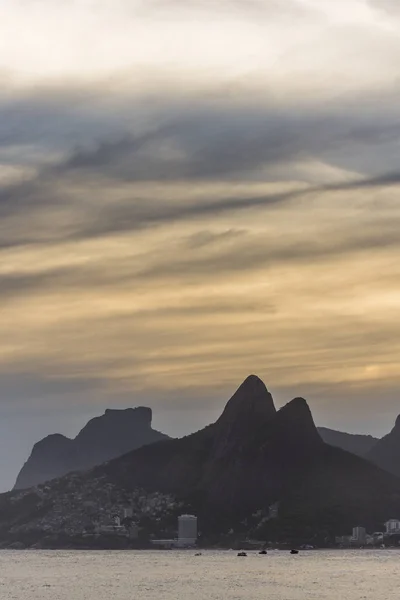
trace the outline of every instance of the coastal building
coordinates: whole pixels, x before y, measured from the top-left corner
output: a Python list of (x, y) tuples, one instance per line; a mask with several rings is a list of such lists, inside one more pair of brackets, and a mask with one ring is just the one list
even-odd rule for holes
[(352, 540), (352, 536), (350, 535), (343, 535), (341, 536), (336, 536), (335, 540), (336, 544), (337, 544), (343, 547), (347, 547), (351, 546)]
[(375, 545), (376, 542), (374, 536), (370, 534), (367, 534), (366, 537), (366, 545), (370, 545), (371, 546)]
[(359, 544), (365, 544), (366, 542), (366, 531), (365, 527), (362, 527), (358, 526), (353, 528), (352, 538), (352, 542)]
[(128, 537), (132, 539), (137, 539), (139, 534), (139, 529), (137, 524), (133, 522), (129, 525), (128, 530)]
[(195, 546), (197, 542), (197, 516), (185, 514), (178, 517), (178, 537), (174, 539), (152, 539), (151, 542), (155, 546), (167, 548), (187, 548)]
[(395, 534), (400, 534), (400, 521), (396, 519), (390, 519), (385, 523), (386, 533), (386, 534), (390, 535)]
[(178, 517), (178, 542), (179, 546), (191, 546), (196, 544), (197, 538), (197, 516), (185, 514)]
[(121, 527), (121, 519), (119, 515), (117, 514), (116, 514), (113, 516), (114, 526), (118, 528)]
[(129, 506), (130, 507), (124, 507), (123, 510), (123, 519), (130, 518), (134, 517), (133, 516), (133, 508)]

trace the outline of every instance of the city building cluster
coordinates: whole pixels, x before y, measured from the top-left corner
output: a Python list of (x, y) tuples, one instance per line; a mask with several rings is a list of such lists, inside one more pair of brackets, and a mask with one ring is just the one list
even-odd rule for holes
[[(11, 524), (9, 530), (11, 539), (22, 540), (30, 547), (32, 538), (40, 540), (47, 536), (95, 538), (102, 540), (102, 536), (125, 539), (124, 543), (131, 547), (148, 547), (152, 545), (159, 548), (189, 548), (197, 545), (198, 533), (197, 516), (187, 513), (188, 507), (171, 495), (159, 492), (147, 492), (141, 489), (124, 490), (101, 475), (88, 478), (84, 473), (78, 472), (51, 482), (51, 485), (43, 484), (10, 495), (4, 505)], [(336, 537), (336, 544), (341, 547), (376, 547), (400, 545), (400, 519), (392, 518), (385, 523), (382, 531), (368, 532), (362, 524), (355, 526), (351, 534)], [(279, 519), (279, 503), (275, 503), (264, 510), (257, 511), (252, 517), (263, 527)], [(232, 541), (236, 537), (242, 539), (248, 526), (248, 535), (259, 529), (245, 519), (240, 532), (229, 531), (227, 537)], [(21, 517), (21, 505), (25, 511)], [(325, 541), (331, 546), (331, 538)], [(262, 539), (256, 536), (258, 544)]]
[(44, 534), (72, 536), (91, 535), (117, 535), (135, 539), (143, 532), (143, 536), (150, 538), (165, 531), (176, 533), (177, 527), (177, 517), (182, 506), (173, 496), (158, 492), (150, 493), (140, 489), (129, 492), (123, 492), (115, 485), (102, 479), (87, 478), (81, 473), (77, 473), (52, 483), (51, 487), (45, 484), (21, 492), (10, 497), (10, 505), (23, 501), (30, 514), (29, 522), (17, 520), (10, 528), (10, 534), (28, 534), (37, 530)]
[(171, 539), (152, 539), (153, 546), (154, 545), (166, 548), (187, 548), (196, 546), (198, 536), (197, 527), (197, 517), (193, 515), (183, 514), (178, 517), (178, 537)]
[(379, 531), (368, 534), (366, 528), (362, 526), (358, 526), (354, 527), (351, 535), (339, 536), (336, 539), (336, 543), (342, 546), (355, 547), (373, 546), (398, 545), (400, 542), (400, 520), (392, 518), (385, 523), (385, 531)]

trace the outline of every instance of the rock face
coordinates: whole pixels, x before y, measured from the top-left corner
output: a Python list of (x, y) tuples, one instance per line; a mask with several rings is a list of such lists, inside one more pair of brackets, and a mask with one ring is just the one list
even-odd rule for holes
[(378, 441), (378, 438), (368, 435), (351, 434), (330, 429), (323, 427), (319, 427), (318, 431), (323, 440), (328, 444), (341, 448), (344, 450), (365, 458)]
[(366, 457), (380, 467), (395, 475), (400, 477), (400, 414), (396, 420), (395, 426), (390, 433), (377, 442), (372, 449), (368, 453)]
[(59, 434), (50, 435), (40, 441), (35, 445), (29, 458), (20, 471), (14, 489), (24, 489), (61, 476), (69, 472), (88, 469), (109, 460), (122, 455), (144, 445), (169, 438), (165, 435), (151, 428), (152, 412), (150, 408), (144, 407), (139, 407), (134, 409), (118, 410), (107, 409), (103, 415), (90, 420), (80, 432), (74, 440)]
[(220, 418), (218, 419), (217, 424), (225, 423), (228, 427), (243, 420), (255, 421), (253, 420), (258, 417), (263, 420), (268, 420), (275, 416), (276, 412), (272, 396), (261, 379), (254, 375), (250, 375), (240, 386), (228, 402)]
[(263, 423), (267, 423), (276, 416), (276, 411), (272, 396), (267, 389), (264, 383), (255, 375), (250, 375), (241, 385), (227, 403), (223, 412), (217, 421), (213, 426), (214, 450), (215, 457), (221, 456), (229, 453), (234, 450), (240, 440), (246, 440), (254, 434), (254, 430), (257, 422)]
[(14, 489), (23, 489), (54, 478), (73, 470), (75, 464), (74, 457), (74, 449), (72, 440), (60, 434), (54, 434), (46, 437), (34, 445), (32, 452), (29, 458), (22, 468), (17, 478)]

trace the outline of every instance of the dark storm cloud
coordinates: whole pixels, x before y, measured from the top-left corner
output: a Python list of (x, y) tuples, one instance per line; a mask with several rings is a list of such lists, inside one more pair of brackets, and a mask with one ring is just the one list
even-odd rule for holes
[(300, 159), (320, 158), (331, 153), (340, 153), (344, 149), (367, 145), (374, 146), (398, 141), (400, 134), (400, 121), (393, 118), (372, 124), (353, 115), (338, 116), (335, 112), (325, 112), (292, 108), (264, 107), (231, 107), (227, 106), (210, 110), (196, 110), (144, 135), (128, 135), (114, 141), (107, 141), (94, 148), (76, 152), (60, 167), (72, 171), (101, 169), (103, 174), (126, 181), (171, 181), (185, 179), (257, 179), (259, 170)]
[(317, 115), (312, 112), (268, 105), (258, 106), (232, 104), (208, 106), (206, 101), (204, 106), (190, 105), (184, 108), (179, 116), (174, 115), (177, 107), (170, 106), (170, 114), (163, 117), (166, 122), (143, 135), (127, 135), (120, 139), (103, 142), (93, 149), (77, 151), (62, 165), (66, 170), (99, 169), (111, 176), (129, 181), (154, 181), (188, 179), (206, 179), (254, 177), (253, 172), (263, 166), (315, 154), (321, 150), (320, 139), (325, 147), (348, 134), (348, 123), (339, 125), (334, 115)]
[[(25, 144), (39, 138), (44, 147), (63, 147), (62, 131), (79, 131), (87, 137), (103, 122), (99, 130), (107, 140), (73, 152), (63, 160), (41, 168), (36, 177), (11, 185), (0, 187), (0, 247), (59, 240), (75, 240), (133, 231), (168, 223), (212, 217), (236, 211), (272, 207), (295, 200), (306, 194), (322, 194), (327, 191), (341, 191), (396, 184), (400, 180), (397, 172), (377, 176), (376, 168), (394, 163), (397, 157), (387, 149), (398, 142), (400, 127), (396, 112), (390, 111), (380, 114), (377, 103), (365, 110), (356, 110), (354, 103), (332, 104), (319, 108), (310, 104), (301, 108), (290, 105), (278, 106), (270, 101), (252, 103), (248, 95), (238, 96), (239, 100), (222, 102), (219, 96), (189, 98), (186, 103), (172, 96), (157, 108), (145, 131), (135, 133), (133, 125), (120, 135), (121, 126), (143, 111), (144, 98), (129, 106), (128, 98), (120, 100), (121, 114), (119, 120), (88, 93), (69, 92), (69, 104), (60, 92), (53, 91), (47, 101), (39, 93), (23, 96), (15, 114), (24, 113), (23, 123), (15, 127), (10, 106), (0, 102), (0, 113), (4, 144)], [(287, 192), (219, 198), (208, 197), (200, 200), (174, 201), (160, 194), (151, 201), (143, 199), (134, 191), (129, 199), (118, 200), (118, 186), (141, 183), (238, 181), (242, 182), (274, 181), (274, 168), (285, 166), (287, 180), (297, 178), (293, 165), (296, 161), (321, 160), (346, 168), (356, 155), (361, 162), (369, 150), (371, 156), (378, 157), (371, 172), (351, 183), (303, 187)], [(109, 201), (95, 199), (96, 185), (110, 194)], [(47, 127), (38, 115), (46, 119)]]
[(113, 135), (122, 135), (131, 122), (132, 112), (128, 102), (110, 94), (105, 97), (101, 93), (101, 86), (88, 87), (80, 89), (72, 84), (68, 87), (40, 87), (36, 89), (4, 94), (0, 93), (0, 158), (7, 158), (7, 148), (20, 147), (34, 145), (43, 151), (54, 152), (67, 151), (76, 145), (84, 144), (93, 139), (103, 139)]
[[(111, 98), (106, 108), (98, 101), (92, 100), (89, 92), (80, 94), (70, 92), (66, 99), (59, 92), (49, 93), (49, 99), (38, 93), (11, 101), (0, 101), (0, 142), (3, 146), (0, 156), (0, 163), (15, 162), (14, 147), (19, 148), (19, 154), (32, 143), (36, 144), (37, 161), (53, 161), (52, 151), (65, 152), (66, 148), (100, 136), (106, 140), (89, 149), (78, 149), (65, 160), (42, 168), (38, 176), (29, 181), (0, 188), (0, 213), (2, 217), (19, 213), (25, 209), (29, 211), (53, 204), (58, 205), (62, 176), (84, 176), (89, 189), (92, 180), (100, 177), (123, 181), (170, 181), (186, 179), (216, 179), (220, 177), (234, 178), (239, 176), (252, 177), (252, 172), (265, 163), (272, 163), (293, 157), (301, 151), (300, 142), (305, 133), (301, 115), (295, 118), (284, 111), (268, 108), (254, 110), (234, 106), (217, 108), (199, 107), (198, 102), (189, 100), (185, 107), (180, 101), (168, 102), (153, 117), (145, 133), (133, 133), (135, 117), (143, 110), (142, 101), (134, 102), (132, 107), (127, 99), (118, 106)], [(303, 139), (303, 146), (307, 149), (307, 142)], [(30, 158), (35, 161), (35, 150)]]
[[(385, 98), (394, 105), (398, 98), (386, 91), (367, 105), (361, 103), (363, 99), (355, 97), (351, 104), (345, 98), (321, 107), (311, 100), (301, 107), (289, 103), (279, 105), (267, 94), (255, 101), (250, 92), (244, 92), (240, 81), (210, 91), (198, 89), (179, 96), (167, 91), (162, 98), (152, 89), (139, 94), (130, 91), (105, 95), (101, 85), (85, 89), (73, 88), (45, 88), (0, 98), (0, 144), (7, 159), (7, 149), (33, 144), (42, 151), (64, 151), (74, 146), (88, 147), (93, 140), (95, 148), (75, 151), (65, 165), (73, 168), (102, 166), (114, 171), (131, 179), (152, 179), (151, 169), (155, 170), (154, 178), (195, 177), (211, 177), (226, 173), (232, 176), (234, 171), (254, 170), (264, 163), (286, 160), (299, 155), (320, 155), (338, 144), (364, 143), (373, 144), (383, 141), (382, 136), (398, 136), (399, 126), (393, 115), (386, 114)], [(157, 157), (156, 148), (151, 142), (156, 145), (162, 142), (176, 143), (178, 148), (188, 154), (188, 161), (170, 159), (164, 163)], [(145, 160), (137, 152), (145, 146), (152, 156), (147, 155)], [(138, 123), (145, 127), (145, 132), (138, 133)], [(103, 141), (96, 146), (96, 139)], [(128, 160), (135, 157), (135, 164)]]
[[(268, 92), (251, 94), (239, 80), (210, 89), (193, 87), (178, 95), (170, 89), (162, 93), (150, 87), (139, 92), (134, 86), (134, 76), (117, 79), (110, 92), (104, 94), (104, 87), (111, 87), (107, 81), (81, 88), (76, 85), (45, 87), (0, 95), (0, 163), (15, 161), (15, 147), (23, 157), (24, 148), (31, 148), (31, 161), (40, 161), (46, 153), (49, 161), (74, 147), (87, 148), (75, 151), (70, 157), (70, 167), (89, 166), (108, 166), (120, 175), (125, 172), (125, 177), (151, 179), (150, 167), (156, 170), (155, 177), (170, 178), (177, 176), (210, 177), (223, 173), (252, 170), (265, 161), (277, 161), (299, 155), (326, 153), (338, 143), (378, 144), (398, 137), (400, 122), (393, 110), (397, 105), (398, 87), (381, 90), (379, 96), (371, 90), (365, 103), (365, 94), (354, 94), (351, 98), (344, 96), (322, 105), (312, 99), (298, 106), (292, 102), (278, 104)], [(155, 156), (146, 162), (135, 154), (136, 164), (125, 164), (122, 160), (152, 141), (156, 143), (172, 141), (189, 154), (189, 162), (169, 160), (166, 165)]]

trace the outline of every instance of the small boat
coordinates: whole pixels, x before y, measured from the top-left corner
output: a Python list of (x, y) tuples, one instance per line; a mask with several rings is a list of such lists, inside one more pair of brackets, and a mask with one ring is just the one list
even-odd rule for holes
[(259, 554), (262, 555), (267, 555), (267, 551), (264, 549), (260, 551)]
[(239, 557), (247, 557), (247, 553), (245, 552), (240, 552), (236, 555)]
[(299, 552), (298, 550), (294, 549), (293, 549), (289, 552), (292, 554), (298, 554)]

